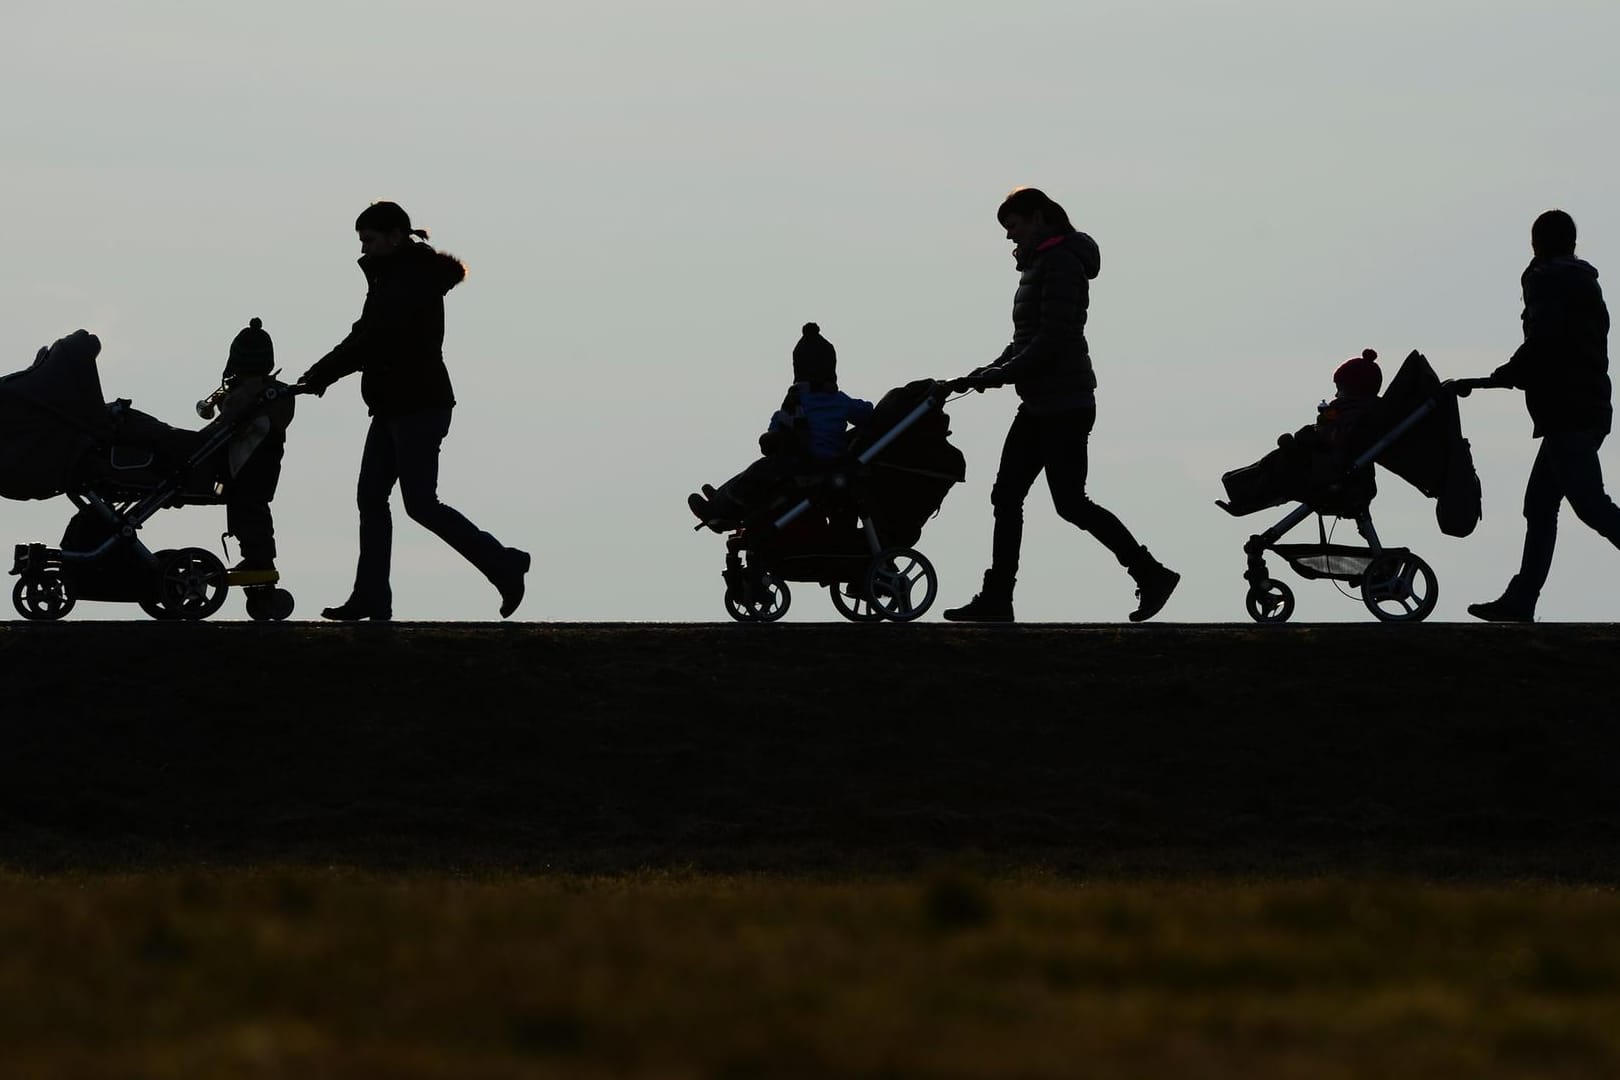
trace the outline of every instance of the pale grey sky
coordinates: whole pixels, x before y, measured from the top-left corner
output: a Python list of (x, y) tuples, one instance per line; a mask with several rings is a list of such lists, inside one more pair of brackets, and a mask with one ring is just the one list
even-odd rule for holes
[[(1338, 362), (1372, 345), (1392, 372), (1407, 349), (1422, 348), (1443, 376), (1486, 373), (1518, 343), (1518, 284), (1534, 215), (1560, 205), (1580, 223), (1580, 252), (1603, 270), (1620, 265), (1618, 5), (1607, 2), (1087, 2), (563, 3), (97, 2), (10, 11), (0, 53), (0, 190), (10, 214), (0, 300), (0, 367), (25, 367), (37, 346), (82, 325), (102, 336), (105, 389), (180, 425), (217, 378), (229, 340), (251, 315), (262, 316), (291, 375), (343, 337), (364, 297), (351, 221), (369, 200), (395, 198), (472, 272), (448, 300), (447, 358), (460, 402), (443, 461), (441, 495), (536, 561), (523, 619), (721, 619), (721, 538), (691, 531), (684, 494), (743, 465), (786, 383), (799, 324), (814, 318), (838, 347), (843, 388), (867, 398), (915, 377), (957, 375), (995, 356), (1007, 339), (1015, 275), (993, 209), (1012, 186), (1043, 186), (1101, 243), (1104, 270), (1093, 288), (1090, 336), (1100, 383), (1091, 490), (1186, 579), (1165, 620), (1242, 620), (1242, 541), (1273, 515), (1231, 520), (1214, 507), (1220, 478), (1311, 418)], [(1387, 476), (1374, 512), (1386, 542), (1411, 546), (1440, 574), (1439, 620), (1498, 592), (1519, 559), (1519, 501), (1534, 449), (1519, 395), (1500, 391), (1463, 402), (1485, 489), (1486, 520), (1468, 541), (1442, 537), (1422, 496)], [(355, 378), (299, 408), (275, 505), (285, 579), (306, 618), (347, 596), (355, 550), (353, 488), (366, 419)], [(1029, 620), (1121, 620), (1132, 605), (1130, 582), (1097, 543), (1057, 519), (1042, 486), (1031, 497), (1018, 614)], [(951, 418), (970, 470), (918, 544), (941, 571), (944, 607), (972, 595), (989, 551), (989, 487), (1014, 400), (1010, 391), (961, 401)], [(494, 590), (396, 507), (395, 610), (400, 618), (491, 619)], [(1620, 556), (1567, 515), (1543, 617), (1610, 620), (1620, 613)], [(0, 506), (6, 541), (57, 541), (71, 507), (64, 500)], [(160, 514), (148, 528), (152, 544), (216, 546), (223, 510), (201, 508)], [(1370, 619), (1358, 602), (1277, 569), (1299, 596), (1298, 620)], [(824, 595), (800, 585), (790, 619), (836, 618)], [(139, 616), (131, 607), (87, 604), (71, 618)], [(1620, 490), (1620, 457), (1603, 454)]]

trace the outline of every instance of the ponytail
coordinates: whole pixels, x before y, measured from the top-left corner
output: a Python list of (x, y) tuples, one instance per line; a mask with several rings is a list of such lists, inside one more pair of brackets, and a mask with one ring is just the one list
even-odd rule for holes
[(389, 201), (378, 201), (370, 204), (355, 220), (355, 230), (373, 230), (386, 233), (397, 230), (422, 241), (427, 241), (430, 232), (424, 228), (413, 228), (409, 215), (399, 204)]

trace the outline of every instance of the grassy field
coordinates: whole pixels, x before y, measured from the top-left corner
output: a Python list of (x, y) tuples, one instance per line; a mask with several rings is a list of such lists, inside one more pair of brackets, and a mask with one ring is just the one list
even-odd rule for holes
[(757, 627), (153, 625), (0, 626), (0, 663), (10, 693), (0, 725), (0, 1077), (1235, 1077), (1590, 1077), (1620, 1073), (1620, 730), (1612, 703), (1617, 627)]
[(1072, 882), (1038, 877), (984, 879), (962, 869), (931, 870), (916, 880), (819, 881), (659, 872), (598, 878), (522, 877), (476, 881), (286, 868), (53, 878), (0, 877), (0, 1035), (8, 1076), (289, 1077), (1246, 1077), (1591, 1077), (1620, 1074), (1620, 896), (1610, 890), (1550, 886), (1452, 887), (1386, 882)]

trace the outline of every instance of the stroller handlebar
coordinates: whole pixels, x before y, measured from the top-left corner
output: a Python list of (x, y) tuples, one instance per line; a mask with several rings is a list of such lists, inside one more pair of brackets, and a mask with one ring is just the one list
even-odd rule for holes
[(1503, 385), (1490, 377), (1469, 378), (1445, 380), (1441, 385), (1443, 390), (1451, 393), (1460, 398), (1466, 398), (1476, 389), (1484, 389), (1499, 388)]

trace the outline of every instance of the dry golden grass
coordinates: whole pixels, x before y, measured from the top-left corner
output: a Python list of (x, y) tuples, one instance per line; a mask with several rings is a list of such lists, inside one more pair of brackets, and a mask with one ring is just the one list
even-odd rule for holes
[(6, 1076), (21, 1077), (1241, 1077), (1588, 1077), (1620, 1074), (1620, 893), (1544, 884), (1498, 887), (1392, 882), (1081, 882), (1029, 875), (982, 879), (964, 871), (858, 881), (668, 873), (475, 879), (287, 867), (262, 870), (179, 870), (130, 875), (0, 876), (0, 1039)]

